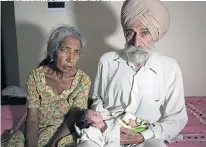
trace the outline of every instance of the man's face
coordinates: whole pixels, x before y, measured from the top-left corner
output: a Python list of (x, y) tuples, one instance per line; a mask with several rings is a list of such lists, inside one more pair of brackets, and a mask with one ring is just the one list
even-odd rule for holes
[(125, 32), (126, 42), (127, 42), (126, 45), (125, 51), (129, 61), (133, 63), (135, 64), (133, 65), (141, 65), (145, 64), (145, 63), (149, 57), (152, 51), (152, 46), (153, 40), (151, 35), (148, 29), (138, 20), (132, 24), (131, 27), (127, 28)]
[(149, 48), (153, 40), (151, 35), (147, 27), (142, 24), (139, 20), (138, 20), (134, 22), (130, 27), (125, 30), (125, 35), (127, 44), (130, 46), (130, 45), (135, 46), (139, 46), (147, 48)]

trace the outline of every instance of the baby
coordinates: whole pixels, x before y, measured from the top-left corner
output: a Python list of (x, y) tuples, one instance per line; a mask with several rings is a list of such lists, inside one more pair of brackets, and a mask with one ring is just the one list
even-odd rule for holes
[[(113, 119), (105, 121), (103, 120), (102, 116), (99, 112), (89, 109), (85, 110), (84, 109), (77, 120), (76, 119), (75, 129), (77, 133), (80, 137), (77, 141), (77, 147), (86, 146), (82, 144), (84, 144), (88, 141), (92, 142), (93, 144), (94, 142), (97, 147), (120, 147), (120, 128), (121, 126), (119, 122)], [(95, 146), (90, 144), (90, 145), (87, 146)]]
[(76, 126), (80, 128), (78, 129), (82, 129), (89, 128), (91, 126), (95, 127), (101, 130), (101, 132), (104, 132), (107, 127), (107, 125), (105, 121), (103, 119), (101, 114), (100, 113), (100, 112), (95, 111), (91, 109), (85, 109), (87, 110), (83, 110), (81, 114), (79, 115), (79, 119), (76, 120)]
[(116, 147), (120, 146), (120, 127), (124, 127), (132, 129), (134, 132), (138, 133), (146, 129), (147, 125), (147, 123), (146, 122), (139, 119), (133, 119), (135, 118), (127, 114), (127, 118), (124, 117), (124, 121), (125, 120), (129, 122), (127, 123), (119, 118), (115, 119), (106, 120), (104, 121), (102, 116), (99, 112), (89, 109), (85, 110), (83, 110), (79, 117), (76, 121), (75, 128), (77, 132), (77, 133), (80, 137), (77, 142), (78, 146), (81, 147), (81, 146), (85, 141), (89, 140), (99, 145), (97, 146), (104, 147)]

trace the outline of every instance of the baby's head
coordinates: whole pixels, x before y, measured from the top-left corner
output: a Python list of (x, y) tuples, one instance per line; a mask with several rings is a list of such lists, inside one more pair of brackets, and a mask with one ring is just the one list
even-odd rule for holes
[(89, 109), (85, 109), (87, 110), (83, 110), (79, 116), (79, 117), (76, 121), (76, 126), (81, 129), (88, 128), (91, 126), (97, 127), (97, 128), (101, 129), (102, 125), (104, 122), (102, 116), (99, 112)]

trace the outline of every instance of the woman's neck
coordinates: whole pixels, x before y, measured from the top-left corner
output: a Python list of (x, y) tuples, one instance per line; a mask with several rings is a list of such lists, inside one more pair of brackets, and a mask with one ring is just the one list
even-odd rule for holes
[(74, 77), (77, 71), (76, 67), (75, 70), (72, 70), (68, 72), (62, 72), (56, 68), (49, 66), (48, 67), (47, 73), (51, 75), (57, 79), (58, 80), (66, 79), (69, 78)]

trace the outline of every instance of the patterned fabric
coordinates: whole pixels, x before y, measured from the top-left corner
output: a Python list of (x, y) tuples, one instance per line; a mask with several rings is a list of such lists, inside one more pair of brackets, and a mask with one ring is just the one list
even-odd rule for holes
[[(73, 81), (72, 80), (71, 88), (67, 90), (64, 90), (58, 95), (54, 93), (51, 87), (46, 85), (46, 81), (43, 66), (36, 69), (31, 71), (28, 77), (27, 88), (27, 102), (28, 108), (39, 108), (38, 114), (39, 122), (39, 133), (38, 146), (41, 147), (46, 145), (50, 139), (61, 125), (63, 123), (64, 117), (70, 109), (75, 107), (82, 108), (87, 108), (88, 96), (91, 84), (90, 78), (82, 71), (78, 69)], [(19, 146), (23, 147), (22, 144), (24, 144), (24, 136), (18, 131), (12, 136), (8, 142), (7, 146), (12, 147), (17, 146), (18, 141)], [(74, 140), (72, 134), (61, 139), (59, 144), (58, 142), (58, 147), (62, 147), (66, 145), (73, 144)]]

